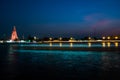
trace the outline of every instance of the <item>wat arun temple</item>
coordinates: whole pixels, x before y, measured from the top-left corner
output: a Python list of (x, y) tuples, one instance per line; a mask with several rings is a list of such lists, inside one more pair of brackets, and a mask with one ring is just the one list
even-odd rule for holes
[(18, 40), (18, 35), (17, 34), (16, 27), (14, 26), (11, 36), (10, 40), (14, 41), (17, 40)]

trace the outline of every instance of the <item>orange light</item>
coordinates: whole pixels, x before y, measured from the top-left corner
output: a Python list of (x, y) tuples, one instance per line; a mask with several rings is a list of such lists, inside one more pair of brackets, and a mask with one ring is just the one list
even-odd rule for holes
[(118, 42), (115, 42), (115, 47), (118, 47)]
[(110, 47), (111, 43), (109, 42), (108, 41), (107, 46)]
[(14, 28), (12, 32), (11, 39), (13, 41), (17, 39), (18, 39), (17, 32), (15, 26), (14, 27)]
[(108, 39), (110, 39), (109, 35), (107, 38)]
[(115, 38), (116, 39), (118, 39), (117, 35)]
[(102, 45), (104, 48), (106, 46), (105, 42), (103, 42)]

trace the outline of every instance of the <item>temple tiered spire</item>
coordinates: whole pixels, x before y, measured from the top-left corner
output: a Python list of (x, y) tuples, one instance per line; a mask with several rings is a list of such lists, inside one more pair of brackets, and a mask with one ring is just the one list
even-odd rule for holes
[(15, 25), (11, 35), (11, 40), (14, 41), (18, 39), (16, 28)]

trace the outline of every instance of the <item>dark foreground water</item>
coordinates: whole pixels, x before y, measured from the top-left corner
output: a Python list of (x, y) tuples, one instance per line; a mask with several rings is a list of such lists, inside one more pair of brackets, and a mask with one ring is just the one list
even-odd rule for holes
[[(0, 80), (25, 80), (23, 79), (43, 80), (47, 79), (48, 80), (120, 80), (120, 52), (119, 50), (115, 51), (79, 51), (63, 50), (65, 51), (59, 50), (33, 50), (35, 49), (29, 50), (27, 48), (27, 50), (21, 47), (25, 45), (15, 44), (0, 44)], [(15, 46), (19, 46), (19, 48), (14, 48)]]

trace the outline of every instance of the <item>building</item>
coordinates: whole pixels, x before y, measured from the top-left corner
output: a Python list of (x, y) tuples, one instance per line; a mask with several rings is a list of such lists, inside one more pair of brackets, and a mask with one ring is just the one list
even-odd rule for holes
[(18, 40), (17, 31), (16, 32), (16, 27), (14, 26), (11, 36), (11, 40), (13, 41)]

